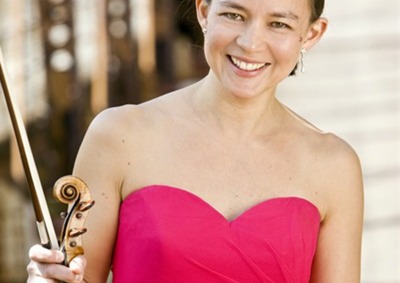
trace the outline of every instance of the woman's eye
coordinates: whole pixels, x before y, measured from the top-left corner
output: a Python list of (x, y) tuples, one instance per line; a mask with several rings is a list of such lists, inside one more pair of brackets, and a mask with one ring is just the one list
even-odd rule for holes
[(286, 24), (281, 22), (272, 22), (271, 25), (272, 27), (277, 28), (288, 28), (290, 27)]
[(236, 13), (227, 13), (223, 14), (226, 15), (224, 16), (231, 20), (241, 20), (243, 19), (242, 16)]

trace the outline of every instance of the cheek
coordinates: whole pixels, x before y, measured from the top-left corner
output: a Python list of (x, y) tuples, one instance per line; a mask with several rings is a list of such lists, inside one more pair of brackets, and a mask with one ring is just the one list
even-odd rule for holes
[(231, 29), (225, 28), (221, 25), (214, 24), (212, 29), (208, 30), (206, 35), (205, 35), (208, 45), (212, 46), (219, 47), (219, 48), (225, 46), (233, 41), (237, 33)]
[(271, 40), (269, 46), (271, 51), (276, 59), (282, 60), (290, 62), (297, 62), (299, 53), (300, 50), (302, 45), (301, 42), (301, 37), (299, 36), (291, 36), (289, 37), (285, 37), (275, 38), (275, 40)]
[[(206, 36), (207, 41), (208, 45), (212, 48), (218, 48), (220, 52), (222, 48), (227, 48), (227, 46), (233, 43), (240, 32), (241, 26), (237, 24), (230, 23), (223, 19), (219, 17), (210, 17), (207, 24), (208, 30)], [(214, 51), (218, 50), (211, 50)]]
[(219, 58), (225, 58), (224, 56), (228, 51), (229, 47), (234, 40), (234, 35), (232, 31), (228, 31), (225, 29), (214, 29), (206, 33), (205, 37), (204, 48), (206, 59), (210, 64), (210, 60), (216, 60)]

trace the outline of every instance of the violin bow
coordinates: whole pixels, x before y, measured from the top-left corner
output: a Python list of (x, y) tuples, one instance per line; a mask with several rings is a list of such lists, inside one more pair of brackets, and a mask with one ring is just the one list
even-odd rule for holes
[(2, 51), (0, 46), (0, 79), (5, 98), (15, 135), (30, 192), (36, 217), (36, 221), (40, 239), (42, 246), (51, 249), (61, 249), (65, 255), (64, 265), (68, 265), (73, 258), (84, 253), (81, 236), (87, 230), (83, 227), (89, 210), (94, 204), (94, 200), (91, 199), (90, 193), (85, 183), (77, 177), (71, 176), (65, 176), (58, 179), (53, 188), (53, 195), (60, 203), (69, 204), (68, 213), (64, 214), (65, 218), (60, 237), (60, 244), (59, 244), (51, 218), (42, 186), (24, 125), (21, 113), (7, 83), (7, 78)]
[(51, 249), (59, 249), (59, 246), (54, 228), (41, 183), (30, 145), (28, 139), (21, 113), (15, 99), (12, 94), (8, 84), (7, 76), (4, 65), (3, 53), (0, 46), (0, 79), (9, 114), (11, 120), (20, 154), (22, 163), (30, 192), (35, 213), (37, 226), (41, 243), (44, 246)]

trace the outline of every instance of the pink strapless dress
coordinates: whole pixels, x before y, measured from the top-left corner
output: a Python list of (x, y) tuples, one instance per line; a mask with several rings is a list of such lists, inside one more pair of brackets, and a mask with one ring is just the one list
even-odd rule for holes
[(141, 189), (129, 195), (123, 202), (120, 209), (119, 224), (113, 262), (113, 283), (134, 283), (138, 282), (155, 283), (206, 283), (229, 282), (256, 283), (256, 282), (273, 283), (297, 282), (302, 283), (309, 282), (312, 264), (316, 248), (320, 224), (320, 216), (317, 208), (307, 200), (295, 197), (276, 198), (265, 201), (249, 209), (230, 222), (211, 206), (199, 197), (182, 189), (166, 186), (153, 185)]

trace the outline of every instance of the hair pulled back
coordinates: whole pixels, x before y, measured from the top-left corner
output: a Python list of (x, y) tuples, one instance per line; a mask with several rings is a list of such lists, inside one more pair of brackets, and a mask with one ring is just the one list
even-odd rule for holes
[(314, 22), (320, 18), (323, 12), (324, 8), (325, 0), (310, 0), (311, 2), (312, 7), (312, 11), (311, 22)]

